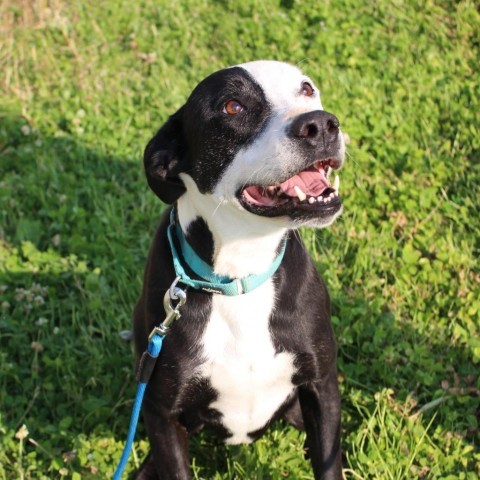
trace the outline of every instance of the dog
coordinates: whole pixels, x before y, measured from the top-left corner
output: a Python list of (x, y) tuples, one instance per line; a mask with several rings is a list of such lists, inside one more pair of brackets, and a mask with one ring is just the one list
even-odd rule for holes
[[(167, 120), (145, 148), (144, 164), (148, 185), (163, 202), (175, 205), (166, 212), (153, 240), (146, 265), (143, 290), (134, 310), (134, 337), (138, 361), (146, 348), (149, 334), (165, 317), (163, 298), (176, 276), (169, 230), (172, 221), (189, 247), (214, 273), (240, 285), (236, 295), (224, 295), (215, 288), (189, 289), (179, 319), (172, 324), (146, 389), (142, 413), (152, 450), (136, 475), (136, 479), (191, 480), (188, 449), (188, 436), (206, 427), (213, 428), (229, 445), (257, 440), (276, 419), (283, 419), (306, 432), (305, 450), (311, 461), (315, 479), (341, 480), (340, 405), (336, 366), (336, 344), (330, 320), (330, 302), (326, 288), (296, 231), (300, 226), (327, 227), (342, 211), (337, 179), (330, 183), (330, 173), (343, 165), (345, 146), (337, 117), (323, 110), (319, 90), (311, 79), (291, 64), (273, 61), (255, 61), (217, 71), (199, 83), (183, 106)], [(179, 239), (174, 239), (184, 269), (195, 279), (195, 270), (183, 258)], [(248, 292), (238, 280), (252, 276), (262, 281)]]

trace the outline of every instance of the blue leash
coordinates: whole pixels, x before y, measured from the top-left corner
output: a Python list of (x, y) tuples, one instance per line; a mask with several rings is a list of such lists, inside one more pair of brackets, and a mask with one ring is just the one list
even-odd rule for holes
[[(166, 316), (164, 321), (153, 329), (149, 336), (148, 345), (140, 360), (137, 373), (138, 386), (132, 412), (127, 439), (119, 464), (113, 476), (113, 480), (120, 480), (130, 455), (147, 384), (161, 350), (164, 338), (174, 320), (180, 317), (179, 309), (186, 301), (186, 292), (175, 286), (179, 281), (189, 287), (212, 293), (234, 296), (250, 292), (272, 277), (279, 267), (285, 253), (287, 240), (285, 238), (279, 253), (267, 271), (257, 275), (250, 275), (242, 278), (234, 279), (216, 274), (211, 266), (204, 262), (187, 242), (181, 229), (175, 220), (175, 211), (173, 207), (170, 217), (170, 223), (167, 232), (172, 253), (174, 268), (177, 276), (164, 298), (164, 305)], [(189, 276), (183, 266), (184, 262), (201, 279), (194, 279)], [(180, 249), (181, 257), (175, 245), (174, 236), (178, 242)], [(178, 301), (177, 306), (172, 306), (172, 300)]]
[[(136, 395), (132, 411), (126, 443), (118, 466), (113, 476), (113, 480), (120, 480), (129, 458), (133, 444), (135, 434), (141, 409), (142, 404), (145, 391), (148, 381), (148, 377), (146, 381), (139, 381), (138, 383)], [(152, 361), (156, 361), (161, 350), (164, 337), (165, 336), (155, 332), (149, 341), (147, 350), (144, 354), (148, 352)], [(142, 361), (139, 367), (139, 374), (141, 374)], [(149, 373), (153, 372), (153, 367)]]
[[(166, 314), (166, 318), (159, 326), (155, 326), (149, 336), (147, 349), (143, 354), (138, 365), (137, 376), (138, 385), (130, 421), (129, 429), (125, 446), (118, 466), (113, 476), (113, 480), (120, 480), (129, 458), (131, 451), (137, 426), (143, 400), (147, 384), (152, 374), (157, 360), (162, 348), (164, 338), (168, 332), (173, 321), (181, 316), (179, 309), (186, 301), (186, 295), (185, 291), (175, 286), (181, 278), (177, 277), (165, 294), (163, 302)], [(172, 299), (178, 302), (174, 307), (172, 304)]]

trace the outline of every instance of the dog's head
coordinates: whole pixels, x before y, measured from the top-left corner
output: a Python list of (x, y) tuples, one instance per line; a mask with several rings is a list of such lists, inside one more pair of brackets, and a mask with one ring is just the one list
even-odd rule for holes
[(319, 90), (310, 78), (292, 65), (271, 61), (256, 61), (218, 71), (205, 79), (196, 87), (187, 101), (166, 123), (149, 143), (145, 151), (144, 160), (148, 183), (155, 193), (166, 203), (174, 203), (192, 184), (201, 194), (215, 197), (219, 203), (227, 202), (253, 215), (271, 218), (287, 226), (311, 225), (325, 226), (331, 223), (340, 212), (342, 207), (338, 194), (338, 182), (331, 185), (328, 179), (330, 171), (340, 168), (343, 163), (345, 148), (337, 117), (322, 109)]

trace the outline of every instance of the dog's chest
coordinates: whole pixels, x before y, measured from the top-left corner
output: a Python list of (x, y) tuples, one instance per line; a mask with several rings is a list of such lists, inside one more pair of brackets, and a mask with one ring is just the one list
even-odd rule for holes
[(208, 378), (212, 386), (218, 394), (217, 399), (209, 405), (221, 413), (223, 425), (233, 434), (227, 439), (227, 443), (239, 443), (252, 441), (247, 434), (263, 427), (294, 390), (291, 379), (294, 372), (293, 355), (285, 352), (276, 353), (269, 329), (269, 321), (274, 305), (274, 283), (270, 280), (248, 294), (233, 297), (213, 296), (212, 311), (202, 341), (203, 354), (205, 361), (202, 366), (202, 375)]

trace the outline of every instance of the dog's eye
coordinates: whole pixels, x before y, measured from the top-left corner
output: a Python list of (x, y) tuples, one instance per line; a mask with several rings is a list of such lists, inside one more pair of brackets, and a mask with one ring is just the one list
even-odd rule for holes
[(301, 95), (308, 96), (308, 97), (313, 96), (314, 92), (314, 90), (311, 84), (307, 82), (303, 82), (302, 85), (300, 92)]
[(233, 100), (229, 100), (224, 106), (223, 112), (229, 115), (235, 115), (242, 112), (244, 109), (243, 105), (238, 102), (239, 101)]

